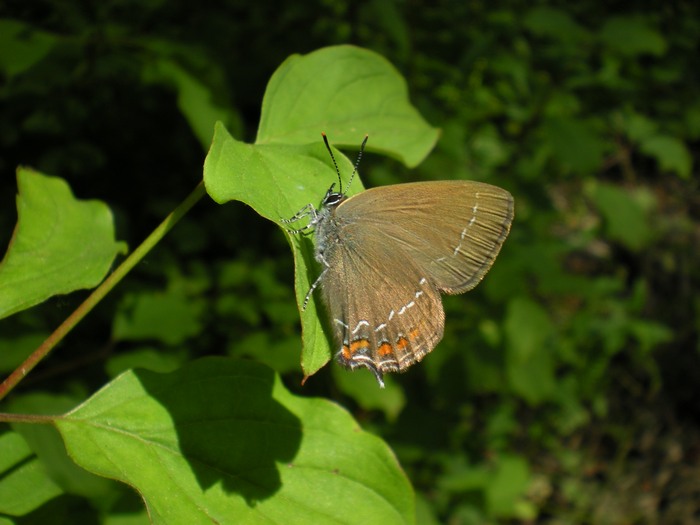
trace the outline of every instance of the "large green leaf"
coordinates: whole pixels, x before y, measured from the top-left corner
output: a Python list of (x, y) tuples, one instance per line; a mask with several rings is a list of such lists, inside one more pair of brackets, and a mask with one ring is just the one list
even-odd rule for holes
[(389, 448), (379, 439), (361, 430), (345, 410), (323, 399), (308, 399), (291, 395), (269, 368), (252, 362), (218, 358), (208, 358), (194, 362), (174, 373), (163, 375), (145, 371), (132, 371), (122, 374), (79, 407), (56, 421), (70, 455), (83, 467), (95, 473), (128, 483), (142, 495), (154, 524), (303, 523), (412, 523), (415, 499), (409, 483)]
[(113, 219), (110, 209), (99, 200), (82, 201), (75, 198), (66, 182), (59, 178), (46, 176), (34, 171), (20, 168), (17, 175), (19, 194), (17, 199), (18, 221), (9, 249), (0, 265), (0, 318), (35, 305), (54, 295), (67, 293), (80, 289), (95, 287), (105, 277), (116, 255), (126, 250), (124, 243), (115, 241)]
[[(327, 131), (331, 141), (359, 146), (365, 133), (371, 134), (367, 145), (412, 165), (423, 159), (434, 145), (439, 132), (428, 126), (408, 101), (405, 83), (393, 67), (377, 54), (350, 46), (339, 46), (323, 49), (305, 56), (292, 56), (272, 76), (265, 95), (257, 144), (248, 144), (234, 140), (221, 124), (217, 124), (214, 140), (204, 165), (204, 179), (208, 193), (219, 204), (236, 199), (250, 205), (260, 214), (278, 224), (310, 203), (317, 207), (330, 185), (337, 182), (337, 174), (321, 139), (321, 131)], [(302, 316), (303, 349), (302, 368), (307, 375), (313, 374), (331, 358), (330, 333), (325, 314), (320, 315), (317, 303), (311, 300)], [(294, 254), (297, 299), (300, 306), (320, 270), (313, 257), (313, 244), (309, 236), (289, 235)], [(345, 183), (352, 172), (352, 163), (340, 153), (335, 154)], [(355, 177), (352, 187), (342, 189), (352, 195), (363, 188), (359, 177)], [(297, 229), (304, 223), (291, 225)]]
[(438, 130), (430, 126), (410, 103), (406, 83), (397, 70), (381, 56), (371, 51), (351, 46), (336, 46), (322, 49), (304, 56), (294, 55), (288, 58), (273, 75), (266, 89), (256, 143), (306, 144), (318, 140), (320, 131), (326, 132), (335, 144), (355, 147), (366, 133), (370, 135), (368, 149), (381, 152), (398, 159), (410, 167), (419, 164), (434, 146), (439, 134)]

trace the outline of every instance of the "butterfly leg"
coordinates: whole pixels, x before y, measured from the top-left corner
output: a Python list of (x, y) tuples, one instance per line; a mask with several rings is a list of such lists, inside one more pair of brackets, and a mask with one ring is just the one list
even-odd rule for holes
[(320, 285), (321, 281), (325, 274), (328, 268), (325, 268), (311, 286), (306, 295), (302, 307), (302, 311), (305, 311), (308, 303), (312, 296), (315, 289)]
[(286, 231), (290, 234), (295, 235), (306, 232), (314, 227), (314, 223), (310, 223), (305, 226), (301, 228), (297, 229), (286, 229)]
[(313, 204), (309, 203), (303, 207), (293, 216), (287, 219), (281, 219), (281, 223), (290, 223), (295, 222), (309, 215), (313, 215), (313, 218), (316, 218), (317, 212)]
[(287, 232), (294, 235), (304, 232), (313, 228), (318, 223), (318, 213), (314, 205), (310, 203), (301, 208), (293, 217), (286, 219), (281, 219), (280, 222), (284, 224), (292, 223), (300, 220), (308, 216), (312, 216), (308, 224), (298, 229), (287, 229)]

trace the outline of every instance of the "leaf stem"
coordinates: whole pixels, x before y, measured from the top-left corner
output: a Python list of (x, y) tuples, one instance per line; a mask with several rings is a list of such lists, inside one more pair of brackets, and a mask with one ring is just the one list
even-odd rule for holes
[(31, 355), (0, 384), (0, 401), (50, 352), (131, 270), (138, 263), (142, 260), (145, 256), (205, 194), (204, 184), (202, 180), (185, 200), (172, 211), (154, 230), (85, 300), (54, 331)]

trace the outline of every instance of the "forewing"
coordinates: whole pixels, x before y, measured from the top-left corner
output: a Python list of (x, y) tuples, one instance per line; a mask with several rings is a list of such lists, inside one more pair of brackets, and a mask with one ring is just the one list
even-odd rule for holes
[(505, 190), (488, 184), (472, 181), (439, 181), (433, 182), (411, 183), (374, 188), (352, 197), (338, 207), (336, 215), (341, 218), (351, 217), (361, 223), (362, 230), (373, 236), (383, 238), (385, 243), (399, 250), (417, 266), (418, 273), (426, 275), (439, 290), (449, 293), (462, 293), (475, 287), (491, 267), (510, 229), (514, 212), (513, 197)]

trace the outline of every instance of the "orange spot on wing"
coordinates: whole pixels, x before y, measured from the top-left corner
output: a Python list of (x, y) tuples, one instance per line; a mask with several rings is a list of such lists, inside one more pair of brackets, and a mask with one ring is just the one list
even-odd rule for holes
[(380, 356), (386, 356), (391, 354), (393, 350), (391, 345), (387, 342), (383, 342), (378, 348), (378, 352)]
[(396, 346), (399, 350), (403, 350), (408, 346), (409, 342), (405, 337), (401, 337), (396, 341)]
[(412, 341), (413, 340), (417, 339), (420, 334), (420, 330), (416, 328), (409, 333), (409, 337)]
[(358, 340), (351, 342), (349, 350), (350, 354), (353, 354), (362, 349), (369, 348), (370, 344), (370, 342), (366, 339), (358, 339)]

